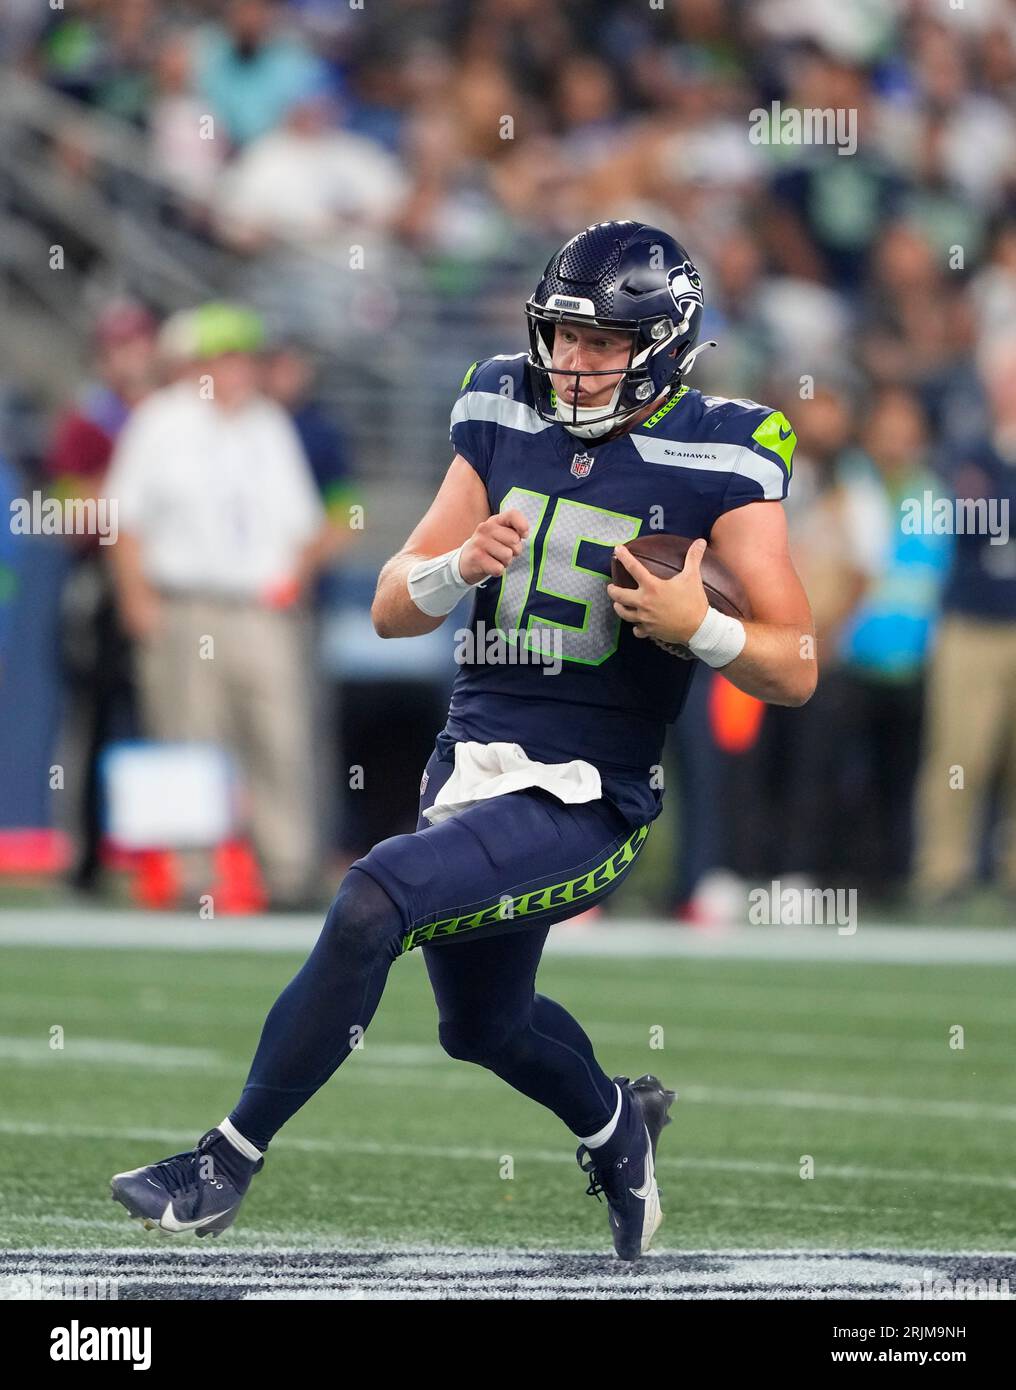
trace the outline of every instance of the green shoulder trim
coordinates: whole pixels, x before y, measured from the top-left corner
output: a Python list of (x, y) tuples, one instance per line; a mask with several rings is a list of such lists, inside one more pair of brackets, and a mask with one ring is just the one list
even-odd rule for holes
[(461, 383), (460, 390), (465, 389), (471, 379), (479, 364), (479, 359), (478, 361), (473, 362), (466, 372)]
[(797, 442), (797, 437), (785, 415), (779, 411), (773, 411), (754, 431), (752, 437), (756, 442), (782, 459), (789, 477), (792, 472), (792, 461)]
[(650, 430), (663, 419), (680, 401), (690, 388), (686, 385), (682, 385), (672, 397), (653, 415), (636, 428), (643, 430)]

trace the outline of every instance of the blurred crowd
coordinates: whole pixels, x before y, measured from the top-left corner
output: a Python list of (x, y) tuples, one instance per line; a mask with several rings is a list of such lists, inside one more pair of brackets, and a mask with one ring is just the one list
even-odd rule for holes
[[(209, 247), (267, 270), (272, 295), (313, 319), (321, 274), (340, 280), (358, 248), (377, 274), (416, 278), (432, 297), (433, 364), (418, 367), (448, 385), (481, 338), (488, 353), (523, 346), (519, 270), (533, 283), (553, 246), (591, 221), (627, 216), (663, 225), (688, 247), (704, 276), (705, 337), (720, 343), (696, 365), (693, 386), (779, 405), (799, 435), (788, 509), (796, 560), (817, 613), (820, 693), (803, 711), (756, 710), (704, 675), (674, 740), (682, 820), (671, 901), (691, 920), (709, 917), (717, 875), (861, 882), (883, 901), (915, 890), (924, 903), (950, 903), (986, 874), (1016, 893), (1016, 541), (903, 528), (908, 498), (1014, 498), (1016, 473), (1016, 2), (997, 0), (954, 6), (942, 0), (668, 0), (660, 6), (611, 0), (342, 0), (227, 0), (221, 3), (87, 0), (57, 12), (28, 0), (10, 0), (4, 61), (138, 134), (166, 195), (163, 217)], [(120, 427), (152, 385), (138, 341), (157, 341), (140, 304), (99, 328), (87, 429), (60, 416), (45, 457), (56, 474), (104, 471)], [(781, 108), (836, 108), (856, 114), (856, 152), (807, 144), (749, 139), (749, 114)], [(107, 175), (90, 144), (68, 120), (45, 153), (71, 207)], [(322, 416), (309, 409), (299, 434), (319, 495), (344, 477)], [(282, 354), (256, 393), (298, 413), (311, 397), (306, 359)], [(202, 327), (184, 314), (161, 329), (162, 361), (199, 362)], [(291, 542), (311, 558), (289, 557), (305, 576), (329, 553), (309, 504)], [(118, 573), (126, 635), (145, 627), (145, 602)], [(456, 303), (476, 326), (468, 349), (443, 327), (443, 305)], [(369, 311), (396, 338), (380, 292)], [(284, 897), (306, 865), (278, 869)]]

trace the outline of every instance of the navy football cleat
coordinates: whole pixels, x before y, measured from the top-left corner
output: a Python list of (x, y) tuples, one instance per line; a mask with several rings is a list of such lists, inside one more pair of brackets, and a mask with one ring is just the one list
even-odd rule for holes
[[(665, 1088), (656, 1077), (648, 1074), (633, 1082), (628, 1077), (615, 1077), (615, 1082), (629, 1100), (629, 1142), (621, 1151), (612, 1140), (601, 1149), (590, 1150), (584, 1145), (579, 1146), (576, 1155), (580, 1168), (591, 1177), (586, 1193), (600, 1200), (600, 1193), (606, 1193), (613, 1242), (618, 1258), (633, 1261), (649, 1250), (652, 1238), (662, 1219), (654, 1162), (658, 1137), (663, 1127), (671, 1122), (668, 1112), (677, 1094)], [(619, 1125), (626, 1119), (623, 1113)]]
[(231, 1225), (252, 1177), (264, 1167), (263, 1157), (254, 1162), (244, 1157), (217, 1127), (202, 1136), (194, 1150), (175, 1155), (153, 1164), (117, 1174), (111, 1180), (112, 1199), (121, 1203), (132, 1217), (140, 1219), (146, 1229), (156, 1228), (169, 1233), (195, 1232), (197, 1236), (218, 1235)]

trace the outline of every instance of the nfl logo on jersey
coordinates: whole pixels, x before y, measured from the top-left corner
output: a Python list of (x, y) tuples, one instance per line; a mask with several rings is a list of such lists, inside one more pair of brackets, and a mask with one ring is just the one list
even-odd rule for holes
[(573, 458), (570, 468), (571, 473), (578, 478), (583, 478), (588, 476), (594, 461), (593, 457), (587, 453), (576, 453)]

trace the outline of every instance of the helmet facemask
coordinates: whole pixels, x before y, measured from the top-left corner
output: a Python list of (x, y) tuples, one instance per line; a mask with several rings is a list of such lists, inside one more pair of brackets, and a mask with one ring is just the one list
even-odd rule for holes
[[(664, 316), (653, 321), (603, 319), (593, 315), (548, 308), (531, 299), (526, 306), (530, 343), (529, 366), (540, 418), (560, 424), (579, 438), (596, 439), (616, 431), (664, 393), (681, 374), (681, 362), (667, 354), (673, 342), (681, 337), (680, 329)], [(554, 331), (563, 322), (630, 333), (627, 363), (607, 369), (572, 371), (553, 366)], [(610, 400), (595, 406), (581, 406), (578, 388), (598, 377), (620, 378)], [(565, 378), (575, 379), (575, 400), (570, 403), (562, 398), (554, 383)]]

